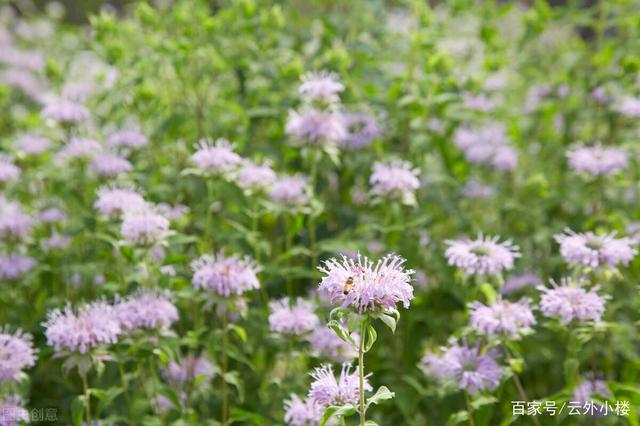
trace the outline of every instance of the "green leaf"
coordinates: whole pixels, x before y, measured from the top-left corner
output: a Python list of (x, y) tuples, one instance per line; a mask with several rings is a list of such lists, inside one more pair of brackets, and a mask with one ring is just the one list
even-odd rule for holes
[(356, 407), (351, 404), (347, 404), (342, 406), (330, 406), (325, 409), (323, 416), (320, 423), (320, 426), (325, 426), (329, 420), (332, 416), (339, 417), (347, 417), (356, 413)]
[(367, 327), (367, 336), (365, 344), (364, 351), (365, 353), (369, 351), (377, 339), (377, 333), (375, 329), (372, 324), (368, 324)]
[(395, 393), (390, 391), (386, 386), (380, 386), (374, 395), (367, 399), (367, 407), (372, 404), (378, 405), (381, 401), (392, 399), (395, 397)]
[(230, 325), (230, 329), (234, 331), (243, 342), (247, 342), (248, 339), (247, 334), (245, 329), (235, 324), (231, 324), (233, 325)]
[(350, 334), (348, 330), (335, 320), (332, 320), (328, 322), (327, 326), (335, 332), (340, 339), (350, 344), (353, 348), (357, 350), (358, 345), (353, 339)]
[(82, 396), (78, 396), (72, 401), (71, 408), (71, 413), (72, 421), (74, 426), (81, 426), (82, 422), (84, 410), (84, 402)]

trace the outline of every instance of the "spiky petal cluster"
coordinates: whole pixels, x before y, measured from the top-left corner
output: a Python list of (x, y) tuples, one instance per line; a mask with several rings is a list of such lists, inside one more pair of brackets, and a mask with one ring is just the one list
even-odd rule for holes
[(30, 235), (33, 227), (33, 220), (23, 209), (21, 205), (16, 202), (10, 201), (0, 195), (0, 238), (6, 239), (19, 240), (23, 239)]
[(580, 284), (565, 277), (559, 286), (552, 282), (552, 288), (544, 287), (538, 287), (542, 293), (539, 305), (539, 309), (545, 317), (558, 318), (563, 324), (568, 324), (575, 320), (579, 322), (596, 321), (600, 321), (605, 311), (605, 298), (597, 295), (598, 286), (593, 287), (588, 291), (578, 285)]
[(286, 297), (279, 300), (270, 302), (269, 307), (270, 307), (269, 324), (271, 332), (289, 335), (299, 335), (309, 332), (319, 325), (319, 320), (314, 311), (315, 309), (314, 305), (310, 302), (301, 298), (297, 298), (295, 303), (290, 303), (290, 298)]
[(627, 167), (628, 161), (628, 156), (627, 152), (619, 148), (595, 146), (594, 147), (578, 146), (567, 152), (567, 156), (570, 167), (575, 171), (581, 173), (587, 173), (593, 177), (602, 176), (609, 176), (618, 172)]
[(68, 99), (59, 99), (48, 103), (41, 112), (42, 117), (50, 119), (65, 124), (75, 124), (87, 120), (90, 116), (89, 110), (82, 105)]
[(204, 385), (214, 377), (214, 367), (206, 357), (202, 356), (187, 355), (176, 361), (170, 361), (164, 373), (168, 380), (174, 384), (182, 387), (194, 384), (198, 378), (205, 378), (199, 382)]
[(0, 331), (0, 382), (7, 382), (16, 380), (23, 370), (34, 366), (36, 361), (35, 351), (33, 347), (31, 336), (20, 331), (11, 333), (5, 329)]
[(17, 279), (27, 272), (36, 265), (36, 261), (32, 257), (13, 253), (15, 254), (4, 255), (0, 255), (0, 278), (8, 280)]
[(192, 262), (192, 267), (194, 271), (194, 275), (192, 281), (194, 287), (211, 291), (220, 296), (225, 297), (233, 295), (240, 295), (247, 291), (258, 289), (260, 285), (257, 275), (259, 268), (251, 258), (234, 255), (228, 257), (221, 253), (214, 255), (204, 255)]
[(207, 139), (199, 142), (197, 146), (197, 151), (191, 156), (191, 160), (197, 168), (207, 175), (226, 175), (236, 170), (242, 164), (242, 159), (234, 150), (234, 146), (227, 140), (221, 138), (213, 142)]
[(465, 158), (470, 162), (489, 165), (498, 170), (513, 170), (517, 165), (517, 156), (516, 152), (510, 144), (507, 137), (505, 127), (499, 123), (492, 123), (485, 126), (476, 128), (459, 128), (456, 132), (454, 138), (454, 144), (464, 151)]
[(15, 165), (13, 159), (5, 155), (0, 155), (0, 183), (5, 182), (13, 181), (17, 180), (21, 173), (21, 171), (19, 167)]
[(499, 299), (489, 306), (476, 302), (470, 305), (470, 325), (478, 334), (491, 336), (498, 335), (504, 335), (513, 339), (528, 331), (536, 322), (535, 318), (530, 307), (530, 300), (525, 298), (515, 303)]
[(47, 321), (43, 324), (46, 329), (45, 334), (48, 344), (54, 348), (56, 352), (77, 352), (84, 354), (98, 346), (104, 344), (115, 343), (122, 330), (114, 307), (103, 301), (98, 301), (81, 306), (76, 310), (72, 309), (71, 305), (67, 305), (64, 309), (57, 309), (49, 313)]
[(134, 209), (125, 213), (120, 229), (121, 235), (130, 243), (138, 245), (153, 245), (157, 243), (162, 242), (168, 233), (170, 224), (169, 220), (159, 213), (151, 206), (147, 205), (137, 209)]
[(365, 112), (354, 112), (352, 113), (344, 113), (341, 115), (347, 134), (345, 138), (340, 140), (339, 144), (342, 148), (353, 149), (358, 149), (370, 145), (382, 133), (382, 129), (373, 115)]
[(122, 216), (129, 211), (142, 208), (146, 203), (142, 195), (131, 188), (114, 186), (100, 187), (97, 193), (98, 197), (94, 204), (94, 206), (104, 218), (117, 218)]
[(146, 136), (138, 130), (134, 129), (121, 129), (111, 134), (107, 139), (107, 145), (114, 147), (120, 147), (139, 148), (143, 146), (148, 144), (148, 140)]
[(332, 111), (325, 111), (313, 109), (309, 109), (301, 112), (290, 111), (285, 129), (286, 133), (294, 138), (296, 143), (312, 145), (327, 145), (336, 144), (347, 137), (347, 131), (339, 114)]
[(63, 148), (59, 150), (55, 157), (55, 161), (60, 164), (64, 163), (71, 160), (90, 160), (103, 152), (103, 147), (101, 143), (93, 139), (83, 138), (72, 138)]
[(130, 172), (133, 168), (132, 164), (126, 159), (112, 153), (103, 153), (94, 157), (92, 161), (92, 168), (99, 176), (106, 177), (113, 177)]
[(491, 390), (495, 389), (500, 382), (501, 370), (492, 353), (481, 354), (479, 347), (470, 347), (465, 344), (464, 346), (455, 343), (439, 355), (431, 353), (424, 356), (422, 361), (427, 373), (442, 381), (451, 382), (457, 387), (473, 394), (486, 389)]
[(377, 162), (373, 164), (373, 169), (370, 178), (370, 182), (373, 194), (383, 197), (402, 200), (400, 201), (411, 204), (415, 201), (415, 192), (420, 186), (420, 182), (418, 178), (419, 170), (413, 167), (409, 162), (403, 161), (390, 161), (386, 162)]
[(145, 290), (141, 290), (116, 304), (114, 307), (123, 330), (131, 330), (140, 328), (153, 329), (159, 329), (168, 328), (179, 319), (178, 310), (171, 300), (170, 294), (166, 292)]
[(22, 136), (14, 142), (14, 146), (16, 149), (28, 155), (34, 155), (39, 154), (47, 150), (51, 144), (51, 142), (49, 139), (35, 135), (31, 135), (27, 134)]
[(500, 273), (504, 270), (508, 270), (513, 268), (515, 259), (521, 256), (519, 252), (519, 248), (509, 240), (502, 242), (498, 242), (500, 237), (492, 237), (479, 235), (475, 240), (468, 239), (454, 240), (446, 240), (445, 242), (448, 246), (445, 252), (449, 264), (459, 268), (467, 275), (495, 275)]
[(249, 161), (245, 161), (236, 179), (236, 183), (240, 188), (253, 191), (264, 190), (270, 187), (276, 181), (276, 175), (272, 168), (267, 164), (259, 164)]
[(291, 394), (290, 399), (284, 401), (284, 406), (285, 410), (284, 421), (287, 426), (319, 426), (321, 420), (324, 412), (324, 408), (308, 398), (303, 400), (297, 395)]
[(299, 88), (299, 93), (307, 101), (317, 101), (325, 103), (333, 103), (339, 101), (339, 93), (343, 91), (345, 87), (339, 80), (338, 76), (334, 73), (324, 71), (319, 73), (307, 73), (302, 76), (302, 83)]
[[(308, 398), (315, 403), (323, 407), (331, 405), (343, 405), (349, 403), (356, 404), (359, 398), (360, 387), (359, 384), (359, 370), (356, 368), (353, 373), (350, 372), (351, 366), (347, 364), (343, 364), (339, 379), (335, 377), (331, 365), (323, 365), (315, 370), (311, 375), (314, 380), (310, 387)], [(364, 381), (364, 391), (371, 391), (372, 388), (368, 381), (370, 374), (366, 374)]]
[(272, 185), (269, 191), (269, 196), (272, 201), (289, 207), (299, 207), (309, 203), (309, 197), (306, 192), (308, 184), (308, 180), (304, 177), (297, 175), (292, 176), (280, 176)]
[(351, 306), (360, 312), (381, 309), (385, 310), (396, 308), (397, 303), (401, 302), (405, 308), (408, 308), (413, 297), (413, 288), (410, 283), (413, 270), (408, 270), (403, 267), (405, 260), (394, 254), (390, 254), (377, 261), (375, 264), (365, 256), (358, 255), (356, 259), (348, 258), (343, 255), (341, 259), (332, 258), (324, 263), (318, 270), (325, 274), (319, 286), (319, 290), (326, 293), (330, 296), (331, 302), (340, 304), (344, 307)]
[(597, 235), (592, 232), (582, 233), (576, 233), (571, 230), (567, 230), (562, 234), (556, 235), (555, 239), (560, 245), (560, 252), (563, 257), (568, 263), (596, 268), (602, 266), (615, 267), (620, 264), (627, 265), (637, 255), (636, 241), (630, 238), (615, 238), (615, 233), (603, 235)]
[[(311, 345), (313, 353), (318, 356), (325, 357), (338, 362), (344, 362), (352, 360), (357, 357), (357, 353), (351, 345), (344, 341), (332, 330), (325, 326), (321, 326), (314, 329), (312, 333), (307, 338)], [(359, 341), (359, 336), (355, 332), (352, 336), (354, 341)]]

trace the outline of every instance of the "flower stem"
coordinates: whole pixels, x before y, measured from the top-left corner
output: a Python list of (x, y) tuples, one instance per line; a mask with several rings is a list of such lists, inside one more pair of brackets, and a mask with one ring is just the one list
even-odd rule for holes
[(364, 386), (364, 355), (365, 337), (367, 321), (366, 320), (362, 322), (360, 333), (360, 342), (358, 352), (359, 380), (359, 401), (360, 409), (359, 407), (360, 417), (360, 426), (365, 426), (365, 409)]
[(475, 426), (475, 424), (473, 416), (473, 410), (472, 406), (470, 402), (469, 396), (466, 390), (465, 389), (464, 394), (466, 408), (468, 416), (469, 424), (471, 426)]
[(227, 362), (228, 362), (227, 358), (228, 338), (227, 332), (228, 320), (228, 308), (229, 307), (225, 306), (223, 317), (222, 352), (222, 422), (222, 426), (228, 426), (228, 392), (226, 378), (227, 371), (228, 367)]
[(90, 394), (87, 377), (86, 373), (82, 373), (81, 376), (83, 387), (85, 402), (85, 406), (86, 420), (88, 425), (91, 425), (91, 417), (90, 398)]

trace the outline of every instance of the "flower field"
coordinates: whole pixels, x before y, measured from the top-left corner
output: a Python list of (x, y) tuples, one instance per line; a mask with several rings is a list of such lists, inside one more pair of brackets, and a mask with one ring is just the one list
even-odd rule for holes
[(208, 425), (367, 426), (640, 425), (640, 260), (637, 253), (640, 240), (640, 3), (632, 0), (556, 1), (500, 1), (166, 0), (121, 3), (0, 1), (0, 424), (123, 425)]

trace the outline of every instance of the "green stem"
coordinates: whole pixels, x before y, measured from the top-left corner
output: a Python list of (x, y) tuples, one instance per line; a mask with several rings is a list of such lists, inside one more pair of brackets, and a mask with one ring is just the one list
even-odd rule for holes
[(471, 426), (475, 426), (475, 424), (473, 416), (473, 409), (467, 392), (465, 389), (464, 393), (465, 403), (468, 416), (469, 424)]
[(129, 394), (128, 383), (126, 379), (124, 367), (124, 362), (118, 363), (121, 382), (123, 390), (127, 404), (127, 413), (129, 425), (134, 425), (131, 407), (131, 399)]
[(228, 319), (228, 306), (225, 306), (223, 317), (222, 352), (222, 422), (222, 426), (228, 426), (228, 413), (229, 409), (228, 404), (228, 390), (227, 386), (226, 377), (228, 366), (227, 352), (228, 346), (228, 337), (227, 333)]
[(85, 402), (85, 409), (87, 425), (91, 425), (91, 417), (90, 398), (90, 394), (87, 377), (86, 373), (82, 373), (81, 376), (83, 387)]
[(360, 342), (358, 352), (359, 380), (359, 398), (360, 426), (365, 426), (365, 408), (364, 385), (364, 355), (365, 337), (367, 321), (366, 320), (362, 322), (360, 333)]

